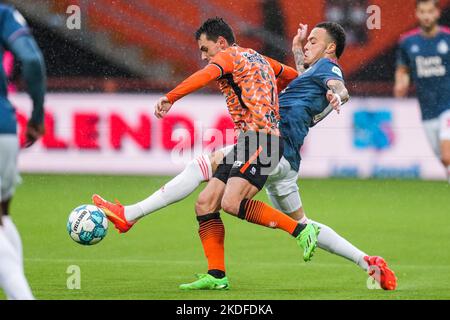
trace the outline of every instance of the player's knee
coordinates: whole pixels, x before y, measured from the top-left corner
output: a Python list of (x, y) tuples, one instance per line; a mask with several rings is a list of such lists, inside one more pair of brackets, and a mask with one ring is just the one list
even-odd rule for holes
[(197, 200), (195, 204), (195, 211), (197, 215), (200, 214), (204, 214), (211, 213), (216, 211), (216, 204), (214, 203), (214, 199), (211, 198), (211, 196), (202, 192), (197, 199)]
[(221, 205), (222, 209), (226, 212), (233, 215), (238, 215), (240, 203), (239, 199), (235, 199), (232, 197), (226, 197), (224, 196), (222, 200)]

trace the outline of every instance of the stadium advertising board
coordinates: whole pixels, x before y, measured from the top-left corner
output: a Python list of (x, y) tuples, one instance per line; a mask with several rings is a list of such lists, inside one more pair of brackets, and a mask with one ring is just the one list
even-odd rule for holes
[[(184, 98), (176, 103), (165, 119), (157, 120), (153, 115), (153, 106), (159, 95), (69, 94), (51, 94), (46, 97), (46, 136), (30, 149), (23, 149), (19, 159), (19, 165), (22, 172), (94, 173), (117, 174), (175, 174), (183, 168), (184, 164), (195, 156), (234, 141), (234, 135), (223, 98), (218, 95), (195, 95)], [(302, 149), (301, 175), (305, 177), (390, 177), (436, 179), (445, 179), (445, 172), (427, 142), (420, 118), (418, 106), (415, 99), (371, 99), (354, 98), (342, 108), (341, 114), (333, 113), (311, 130)], [(30, 101), (26, 95), (20, 94), (9, 97), (17, 111), (21, 136), (30, 108)]]

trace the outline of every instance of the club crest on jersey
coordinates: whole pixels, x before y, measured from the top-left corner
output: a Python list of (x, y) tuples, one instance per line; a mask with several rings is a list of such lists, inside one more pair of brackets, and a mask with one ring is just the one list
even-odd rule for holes
[(413, 44), (415, 45), (412, 45), (410, 51), (411, 49), (411, 53), (418, 53), (420, 50), (419, 46), (417, 44)]
[(447, 54), (449, 50), (449, 49), (448, 45), (446, 41), (442, 40), (443, 41), (440, 41), (437, 47), (437, 51), (441, 54)]

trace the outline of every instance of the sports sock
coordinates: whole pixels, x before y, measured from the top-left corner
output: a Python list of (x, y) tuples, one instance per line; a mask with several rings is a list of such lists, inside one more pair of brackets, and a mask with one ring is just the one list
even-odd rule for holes
[(300, 234), (301, 231), (305, 228), (305, 224), (300, 224), (296, 221), (287, 215), (275, 209), (261, 201), (245, 199), (241, 201), (238, 217), (252, 223), (257, 224), (271, 228), (281, 229), (296, 237)]
[(367, 254), (366, 254), (358, 249), (345, 239), (338, 234), (331, 228), (321, 223), (305, 218), (298, 221), (301, 223), (314, 223), (320, 227), (320, 232), (318, 236), (318, 247), (331, 253), (338, 255), (356, 263), (360, 267), (365, 271), (369, 270), (368, 269), (368, 265), (364, 258)]
[(4, 231), (3, 226), (0, 226), (0, 286), (5, 292), (8, 299), (13, 300), (32, 300), (34, 299), (29, 286), (25, 277), (17, 255), (14, 248), (8, 239)]
[(208, 155), (202, 155), (189, 163), (182, 172), (171, 180), (160, 189), (144, 200), (132, 205), (126, 206), (124, 207), (125, 217), (128, 221), (133, 221), (178, 201), (182, 200), (194, 191), (202, 182), (210, 179), (212, 175), (211, 163)]
[(220, 212), (212, 213), (202, 216), (198, 216), (197, 219), (199, 223), (199, 231), (198, 231), (208, 263), (208, 273), (218, 278), (221, 278), (225, 276), (224, 249), (224, 245), (225, 231), (223, 223), (220, 217)]
[(9, 241), (13, 246), (15, 250), (21, 264), (22, 266), (23, 264), (23, 259), (22, 244), (19, 232), (18, 231), (10, 216), (2, 216), (2, 220), (4, 232)]
[(450, 164), (447, 168), (447, 172), (448, 182), (450, 185)]

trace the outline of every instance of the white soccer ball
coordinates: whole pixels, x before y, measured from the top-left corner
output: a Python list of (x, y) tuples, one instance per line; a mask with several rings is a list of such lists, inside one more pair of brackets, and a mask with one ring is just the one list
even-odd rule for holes
[(70, 214), (67, 224), (67, 230), (71, 238), (78, 243), (84, 245), (92, 245), (98, 243), (106, 236), (108, 227), (108, 220), (104, 212), (96, 206), (92, 205), (81, 205), (73, 210)]

